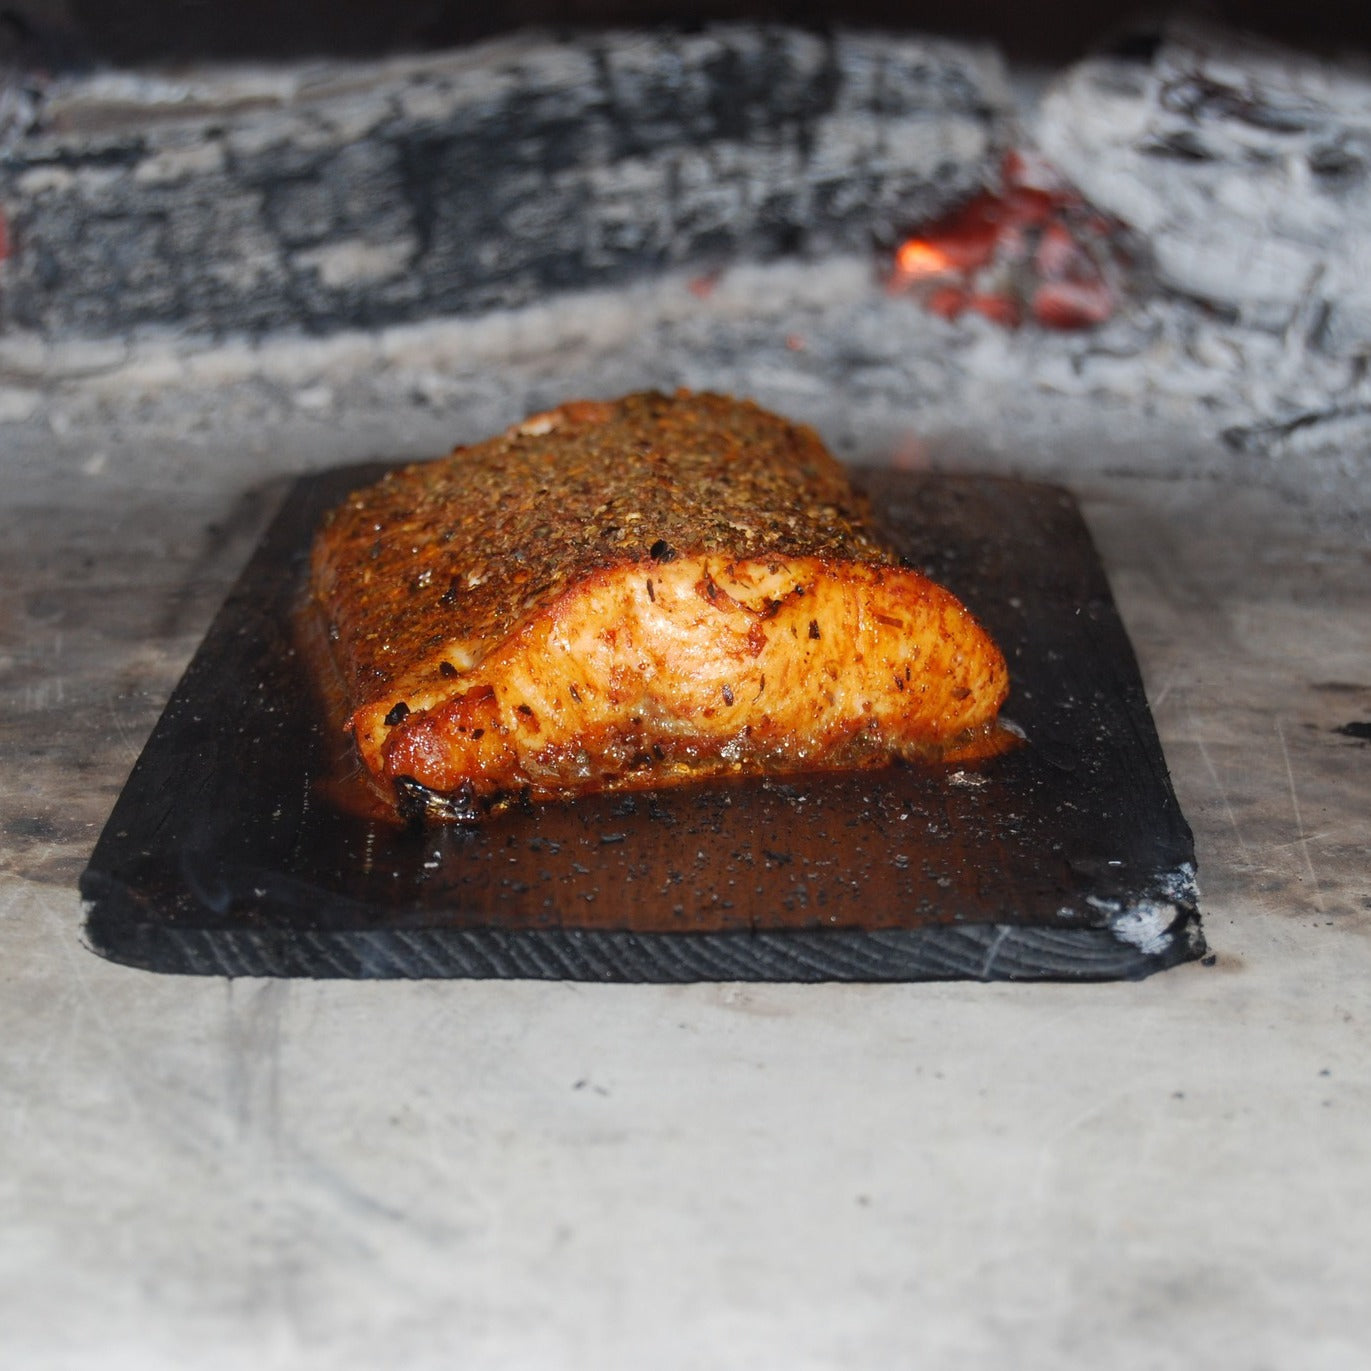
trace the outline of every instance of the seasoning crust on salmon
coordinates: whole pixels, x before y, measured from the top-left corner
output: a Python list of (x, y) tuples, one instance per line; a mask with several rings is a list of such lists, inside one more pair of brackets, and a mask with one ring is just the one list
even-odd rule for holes
[(877, 530), (864, 500), (812, 430), (729, 397), (681, 392), (569, 403), (441, 460), (407, 467), (352, 495), (326, 519), (313, 545), (311, 589), (350, 712), (347, 722), (367, 770), (394, 793), (400, 810), (471, 821), (521, 794), (538, 800), (722, 775), (857, 767), (939, 755), (992, 729), (1009, 687), (1004, 657), (956, 597), (907, 566)]

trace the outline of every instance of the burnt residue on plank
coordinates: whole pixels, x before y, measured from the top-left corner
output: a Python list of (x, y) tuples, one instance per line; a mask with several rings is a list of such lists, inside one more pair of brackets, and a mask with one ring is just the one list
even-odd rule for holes
[(1201, 955), (1191, 835), (1174, 797), (1131, 649), (1075, 502), (1059, 488), (997, 479), (870, 471), (860, 473), (902, 554), (960, 595), (1005, 649), (1014, 686), (1006, 713), (1025, 733), (1028, 745), (972, 764), (722, 782), (509, 810), (479, 827), (402, 827), (334, 803), (336, 773), (350, 764), (348, 740), (326, 724), (291, 626), (313, 531), (322, 511), (381, 468), (350, 468), (299, 481), (191, 664), (129, 781), (83, 878), (90, 945), (106, 957), (151, 969), (204, 974), (356, 977), (505, 976), (641, 981), (724, 980), (1111, 979), (1136, 976)]

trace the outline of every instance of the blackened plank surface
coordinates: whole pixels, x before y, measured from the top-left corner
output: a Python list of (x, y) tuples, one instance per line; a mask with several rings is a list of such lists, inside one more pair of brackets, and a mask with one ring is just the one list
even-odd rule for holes
[(1007, 714), (1026, 731), (1027, 745), (979, 764), (691, 786), (648, 794), (601, 796), (504, 815), (483, 828), (404, 831), (344, 812), (326, 798), (346, 747), (323, 723), (291, 626), (313, 529), (322, 510), (379, 469), (344, 469), (300, 480), (205, 639), (131, 776), (82, 879), (90, 944), (104, 956), (149, 969), (203, 974), (353, 977), (528, 977), (618, 981), (1016, 979), (1098, 980), (1141, 976), (1203, 952), (1195, 902), (1193, 842), (1172, 790), (1133, 655), (1087, 532), (1071, 497), (1058, 488), (999, 479), (872, 471), (858, 473), (906, 554), (966, 600), (1006, 650), (1014, 686)]

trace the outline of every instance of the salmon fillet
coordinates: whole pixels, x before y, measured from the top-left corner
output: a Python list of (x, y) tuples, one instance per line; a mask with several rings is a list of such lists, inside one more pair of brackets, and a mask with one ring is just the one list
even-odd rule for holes
[(722, 775), (858, 767), (939, 755), (991, 729), (1009, 688), (1004, 658), (956, 597), (905, 565), (876, 529), (865, 503), (813, 431), (730, 397), (682, 392), (570, 403), (442, 460), (407, 467), (352, 495), (323, 522), (312, 551), (311, 594), (324, 623), (360, 758), (405, 813), (470, 822), (522, 794), (537, 800)]

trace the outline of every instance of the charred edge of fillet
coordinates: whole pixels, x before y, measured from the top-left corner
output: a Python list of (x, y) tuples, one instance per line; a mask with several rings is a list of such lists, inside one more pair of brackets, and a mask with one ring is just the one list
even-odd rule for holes
[(452, 792), (440, 793), (429, 788), (408, 775), (394, 777), (395, 806), (399, 818), (411, 828), (422, 828), (432, 822), (451, 822), (461, 824), (478, 824), (490, 813), (495, 797), (478, 797), (470, 781), (465, 781)]

